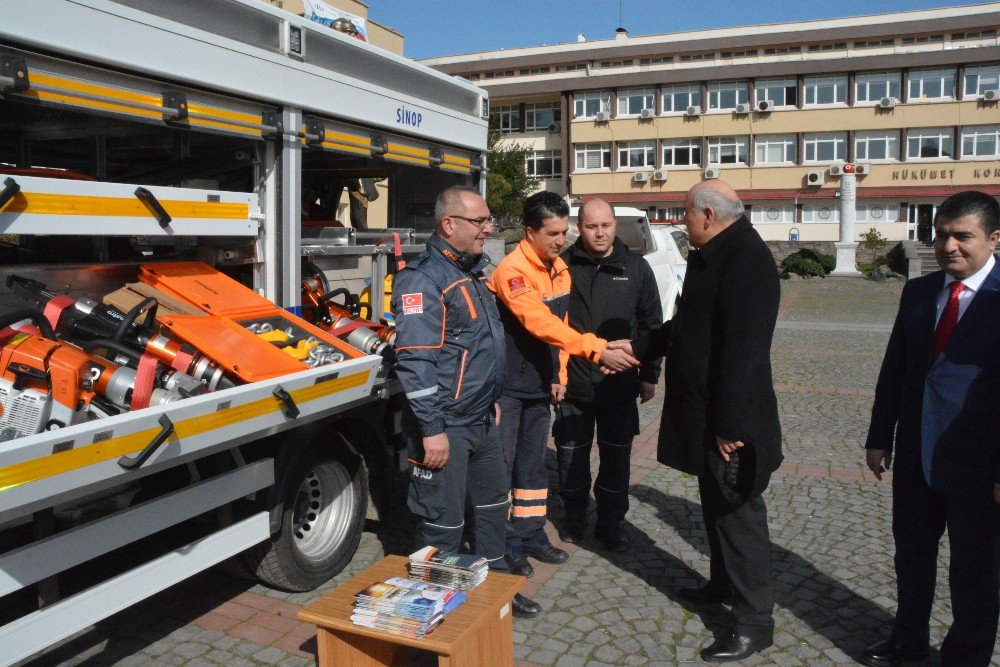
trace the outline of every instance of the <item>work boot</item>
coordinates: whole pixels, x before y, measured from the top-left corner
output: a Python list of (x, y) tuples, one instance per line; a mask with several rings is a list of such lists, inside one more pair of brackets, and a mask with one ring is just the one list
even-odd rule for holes
[(543, 563), (552, 564), (560, 564), (565, 562), (569, 556), (567, 552), (551, 544), (547, 544), (543, 546), (533, 546), (525, 547), (525, 553)]
[(598, 523), (595, 529), (594, 535), (609, 551), (616, 552), (624, 552), (629, 548), (630, 544), (628, 539), (621, 530), (619, 526), (612, 526)]
[(523, 576), (530, 579), (534, 574), (533, 568), (525, 554), (508, 554), (503, 556), (509, 567), (509, 571), (513, 574)]
[(894, 667), (904, 662), (922, 659), (929, 654), (929, 647), (926, 643), (920, 644), (909, 644), (893, 639), (889, 639), (877, 643), (867, 648), (861, 656), (860, 662), (871, 667)]
[(585, 539), (587, 523), (585, 517), (579, 517), (567, 516), (564, 523), (563, 530), (560, 536), (563, 541), (570, 544), (579, 544)]
[(512, 611), (514, 616), (520, 618), (532, 618), (538, 615), (541, 611), (540, 605), (536, 602), (520, 594), (514, 594), (512, 601)]

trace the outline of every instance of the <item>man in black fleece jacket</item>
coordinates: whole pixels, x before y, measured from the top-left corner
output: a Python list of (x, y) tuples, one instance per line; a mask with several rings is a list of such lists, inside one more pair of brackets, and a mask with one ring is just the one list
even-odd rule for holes
[(612, 207), (599, 198), (582, 205), (578, 218), (579, 240), (561, 255), (568, 266), (572, 283), (569, 305), (569, 323), (575, 330), (592, 333), (607, 340), (630, 339), (634, 356), (642, 362), (640, 367), (608, 375), (586, 360), (560, 355), (560, 383), (566, 386), (565, 398), (559, 406), (554, 431), (559, 465), (560, 491), (566, 513), (563, 540), (573, 543), (584, 539), (591, 484), (590, 453), (596, 429), (601, 464), (593, 487), (597, 505), (596, 537), (611, 551), (624, 551), (629, 543), (619, 526), (629, 506), (628, 495), (631, 447), (639, 425), (636, 396), (644, 402), (654, 397), (662, 360), (649, 353), (650, 336), (663, 322), (656, 280), (648, 263), (616, 237), (616, 221)]

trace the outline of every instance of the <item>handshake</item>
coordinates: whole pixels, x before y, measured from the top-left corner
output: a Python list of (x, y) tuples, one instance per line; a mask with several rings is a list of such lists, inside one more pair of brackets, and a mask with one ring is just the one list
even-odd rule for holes
[(599, 362), (603, 373), (608, 375), (627, 370), (631, 368), (640, 366), (640, 362), (635, 357), (632, 348), (630, 339), (621, 339), (620, 340), (608, 341), (605, 348), (600, 357)]

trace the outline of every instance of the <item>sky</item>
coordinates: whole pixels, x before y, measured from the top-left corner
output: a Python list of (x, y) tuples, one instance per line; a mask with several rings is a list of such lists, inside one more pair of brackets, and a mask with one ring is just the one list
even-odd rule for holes
[(413, 59), (576, 41), (580, 32), (590, 40), (614, 38), (614, 30), (622, 24), (633, 37), (691, 30), (841, 17), (983, 3), (952, 0), (840, 0), (834, 3), (827, 0), (620, 0), (427, 0), (367, 0), (369, 19), (401, 32), (405, 38), (405, 55)]

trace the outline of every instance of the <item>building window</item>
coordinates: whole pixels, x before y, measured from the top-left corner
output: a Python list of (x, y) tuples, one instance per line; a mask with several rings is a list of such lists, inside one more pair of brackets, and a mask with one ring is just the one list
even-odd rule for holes
[(855, 78), (855, 100), (857, 104), (866, 102), (877, 103), (883, 98), (890, 97), (900, 100), (901, 80), (900, 72), (859, 73)]
[(599, 63), (599, 68), (613, 68), (630, 67), (634, 65), (634, 60), (619, 60), (615, 61), (603, 61)]
[(663, 113), (684, 113), (691, 105), (701, 110), (701, 88), (697, 85), (680, 85), (676, 86), (668, 86), (662, 88), (662, 109)]
[(897, 207), (888, 202), (867, 202), (856, 206), (856, 223), (885, 223), (898, 222), (900, 213), (898, 205)]
[(610, 143), (597, 143), (593, 144), (579, 144), (575, 146), (576, 166), (576, 170), (589, 170), (610, 169), (611, 165), (611, 147)]
[(804, 135), (805, 163), (830, 162), (844, 161), (846, 157), (847, 133), (830, 132), (832, 133), (808, 133)]
[(793, 46), (791, 47), (783, 47), (779, 48), (775, 47), (764, 49), (764, 56), (783, 55), (801, 53), (801, 46)]
[(1000, 89), (1000, 64), (975, 67), (970, 67), (966, 69), (964, 79), (964, 96), (980, 96), (988, 90), (996, 90)]
[(638, 168), (653, 167), (655, 164), (655, 140), (642, 141), (619, 142), (618, 147), (618, 168)]
[(1000, 158), (1000, 124), (991, 126), (965, 127), (962, 131), (962, 157), (977, 157)]
[(909, 130), (907, 134), (907, 159), (947, 158), (953, 156), (953, 132), (951, 128), (930, 128)]
[(928, 35), (912, 37), (904, 37), (901, 42), (903, 46), (933, 43), (942, 43), (944, 39), (944, 34), (938, 34), (936, 35)]
[(537, 178), (548, 179), (554, 179), (561, 178), (562, 174), (562, 163), (561, 152), (557, 150), (548, 150), (544, 151), (535, 151), (528, 154), (526, 158), (526, 173), (530, 176)]
[(490, 126), (505, 134), (520, 132), (520, 110), (518, 105), (499, 105), (491, 108), (490, 113)]
[(587, 69), (587, 63), (574, 63), (576, 64), (562, 65), (556, 65), (556, 72), (562, 72), (583, 70)]
[(855, 41), (852, 46), (855, 49), (890, 47), (894, 46), (894, 40), (890, 37), (885, 39), (881, 39), (865, 41)]
[(846, 50), (847, 46), (846, 41), (841, 43), (836, 43), (814, 44), (808, 46), (808, 50), (810, 53), (819, 52), (825, 52), (841, 50)]
[(559, 102), (552, 102), (550, 103), (539, 103), (526, 105), (525, 111), (527, 131), (541, 131), (548, 130), (550, 126), (561, 121), (561, 107)]
[(894, 160), (898, 158), (898, 131), (858, 131), (855, 136), (855, 156), (857, 160), (867, 161)]
[(536, 67), (534, 68), (525, 68), (519, 70), (519, 75), (523, 76), (530, 75), (544, 74), (550, 72), (550, 67)]
[(986, 30), (971, 32), (960, 32), (951, 34), (951, 40), (955, 41), (993, 38), (997, 36), (997, 29), (986, 29)]
[(797, 155), (797, 137), (793, 134), (785, 135), (758, 135), (755, 139), (755, 163), (760, 164), (786, 164), (795, 162)]
[(746, 103), (748, 98), (747, 85), (745, 82), (722, 82), (718, 83), (710, 83), (708, 87), (708, 101), (710, 110), (734, 110), (737, 104), (741, 104)]
[(578, 118), (593, 118), (598, 112), (602, 111), (606, 112), (610, 110), (610, 91), (593, 91), (595, 92), (576, 93), (574, 96), (574, 116)]
[(674, 56), (661, 56), (663, 57), (647, 58), (642, 58), (638, 61), (640, 66), (646, 66), (654, 64), (672, 63), (674, 60)]
[(804, 105), (809, 106), (839, 104), (846, 103), (847, 76), (830, 76), (828, 77), (805, 77), (804, 82)]
[(951, 69), (939, 69), (937, 70), (919, 70), (911, 71), (909, 75), (908, 101), (913, 101), (937, 99), (953, 99), (955, 71)]
[(714, 137), (708, 139), (708, 163), (712, 165), (725, 164), (748, 164), (748, 137), (727, 136), (729, 137)]
[(791, 205), (767, 204), (755, 204), (750, 212), (750, 217), (752, 224), (795, 224), (795, 207)]
[(711, 60), (715, 59), (715, 52), (704, 52), (706, 53), (694, 54), (683, 54), (679, 57), (680, 62), (689, 62)]
[(795, 79), (781, 79), (779, 80), (761, 80), (756, 82), (755, 91), (755, 100), (758, 104), (764, 101), (772, 101), (776, 107), (789, 106), (795, 106), (797, 102), (797, 84)]
[(618, 91), (617, 102), (617, 113), (620, 116), (631, 115), (637, 115), (644, 109), (654, 109), (654, 89), (650, 88), (641, 88), (639, 89), (626, 89)]
[(664, 140), (662, 143), (663, 158), (662, 163), (664, 167), (679, 167), (700, 166), (701, 162), (701, 140), (696, 138), (694, 139), (686, 139)]
[(828, 204), (818, 204), (804, 205), (802, 208), (802, 223), (835, 223), (839, 224), (839, 205), (832, 203)]
[(748, 49), (750, 50), (728, 51), (724, 51), (720, 53), (720, 59), (727, 60), (738, 58), (757, 57), (758, 53), (757, 49)]

